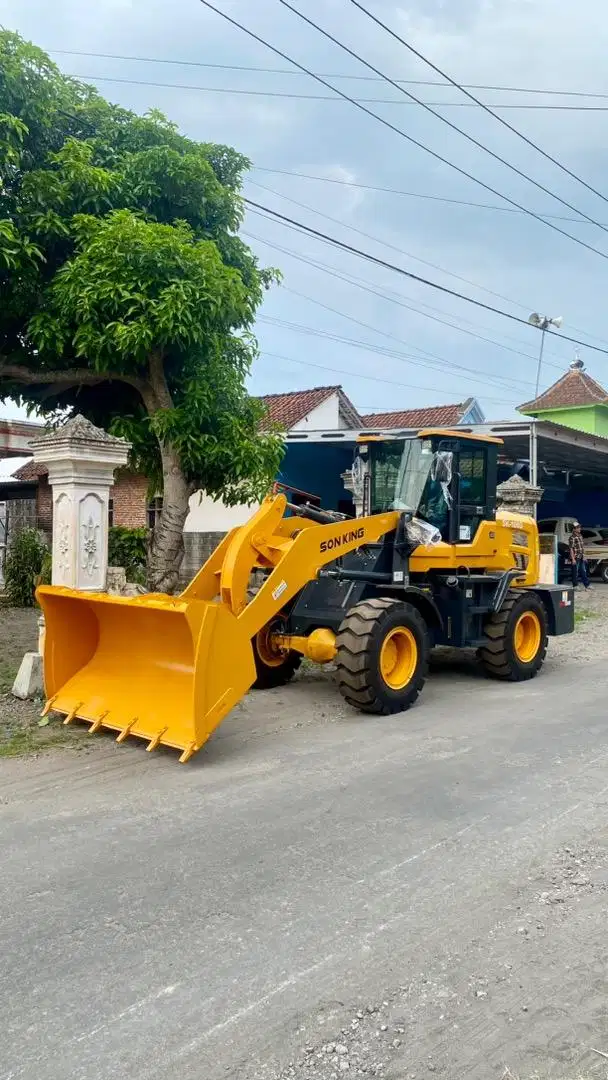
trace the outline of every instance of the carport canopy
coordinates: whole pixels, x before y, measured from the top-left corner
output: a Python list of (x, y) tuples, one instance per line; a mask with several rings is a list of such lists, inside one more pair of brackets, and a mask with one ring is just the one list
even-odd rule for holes
[(536, 439), (536, 461), (551, 471), (574, 471), (602, 478), (608, 480), (608, 439), (545, 421), (530, 420), (522, 422), (492, 423), (480, 425), (471, 430), (481, 433), (494, 435), (503, 439), (504, 446), (499, 458), (504, 462), (532, 461), (534, 456), (532, 444)]
[[(498, 422), (487, 422), (476, 425), (455, 426), (452, 430), (466, 433), (490, 435), (503, 439), (504, 445), (498, 458), (504, 463), (530, 462), (532, 474), (534, 458), (548, 470), (563, 471), (575, 471), (608, 480), (608, 438), (590, 434), (550, 422), (528, 419), (522, 420)], [(397, 430), (392, 428), (328, 431), (291, 432), (285, 437), (287, 446), (297, 443), (353, 443), (368, 435), (384, 435), (391, 438), (414, 437), (418, 432), (414, 429)]]

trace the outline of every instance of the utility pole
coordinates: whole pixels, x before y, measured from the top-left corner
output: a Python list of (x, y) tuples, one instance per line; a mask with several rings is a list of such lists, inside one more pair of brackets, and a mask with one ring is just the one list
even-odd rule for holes
[(563, 325), (563, 316), (551, 317), (541, 315), (535, 312), (529, 316), (528, 322), (537, 328), (541, 331), (541, 339), (537, 369), (535, 392), (535, 398), (538, 397), (540, 385), (541, 371), (544, 347), (545, 335), (550, 326), (555, 326), (557, 330)]

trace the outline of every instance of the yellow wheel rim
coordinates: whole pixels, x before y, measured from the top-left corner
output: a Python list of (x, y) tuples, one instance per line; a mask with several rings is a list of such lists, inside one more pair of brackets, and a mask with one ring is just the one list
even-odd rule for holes
[(529, 663), (535, 658), (541, 646), (542, 632), (540, 620), (534, 611), (526, 611), (519, 618), (515, 626), (514, 639), (514, 652), (521, 663)]
[(255, 640), (257, 652), (259, 657), (265, 666), (270, 667), (280, 667), (285, 661), (285, 653), (274, 645), (272, 639), (272, 632), (270, 628), (266, 627), (257, 633)]
[(402, 689), (408, 685), (415, 671), (418, 657), (418, 650), (414, 634), (407, 627), (396, 627), (388, 634), (383, 643), (380, 654), (380, 672), (385, 683), (392, 690), (397, 691)]

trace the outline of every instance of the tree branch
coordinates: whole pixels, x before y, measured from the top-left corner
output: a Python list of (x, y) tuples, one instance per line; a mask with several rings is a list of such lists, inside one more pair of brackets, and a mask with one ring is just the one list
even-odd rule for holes
[(144, 400), (150, 393), (151, 387), (146, 381), (135, 377), (112, 372), (98, 373), (85, 369), (73, 368), (60, 371), (37, 371), (18, 365), (2, 363), (0, 357), (0, 379), (8, 379), (27, 385), (48, 386), (49, 390), (45, 397), (74, 386), (93, 386), (104, 382), (113, 381), (122, 382), (131, 386), (139, 392)]
[(157, 402), (157, 407), (163, 409), (171, 409), (173, 406), (173, 400), (167, 382), (164, 369), (163, 356), (161, 351), (154, 351), (148, 356), (150, 379), (150, 384)]

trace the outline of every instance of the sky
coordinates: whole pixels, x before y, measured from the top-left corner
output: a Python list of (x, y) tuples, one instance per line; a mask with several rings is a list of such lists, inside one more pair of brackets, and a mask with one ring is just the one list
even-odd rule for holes
[[(107, 98), (138, 112), (158, 107), (191, 138), (233, 145), (253, 162), (243, 191), (249, 199), (447, 288), (526, 320), (531, 312), (563, 317), (563, 328), (546, 341), (540, 388), (552, 384), (573, 360), (575, 345), (562, 339), (565, 334), (606, 350), (579, 349), (590, 374), (608, 386), (608, 324), (605, 301), (608, 206), (608, 25), (601, 0), (579, 0), (575, 8), (549, 0), (361, 0), (367, 8), (457, 82), (546, 91), (538, 93), (483, 89), (473, 92), (522, 133), (576, 175), (573, 179), (449, 85), (404, 85), (483, 146), (476, 147), (274, 0), (214, 0), (216, 6), (289, 56), (359, 101), (393, 126), (472, 175), (471, 180), (313, 80), (195, 0), (98, 0), (94, 6), (71, 0), (1, 0), (0, 21), (45, 49), (64, 71), (94, 84)], [(460, 401), (475, 395), (489, 420), (513, 418), (517, 405), (534, 397), (540, 332), (432, 288), (248, 210), (242, 231), (264, 265), (280, 267), (284, 281), (267, 295), (255, 326), (260, 348), (250, 381), (251, 392), (262, 394), (340, 383), (361, 413)], [(348, 0), (291, 0), (292, 4), (391, 80), (442, 80)], [(550, 221), (598, 251), (590, 250), (503, 201), (502, 194)], [(547, 189), (547, 194), (484, 151), (484, 146)], [(3, 415), (24, 416), (16, 406), (5, 405)]]

